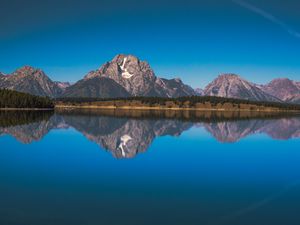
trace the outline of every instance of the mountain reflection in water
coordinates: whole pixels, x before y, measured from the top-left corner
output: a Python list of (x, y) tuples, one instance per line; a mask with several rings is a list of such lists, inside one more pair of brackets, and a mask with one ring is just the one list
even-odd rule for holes
[(300, 137), (300, 116), (296, 115), (250, 112), (223, 112), (201, 111), (141, 111), (119, 110), (59, 110), (55, 112), (47, 111), (0, 111), (0, 135), (8, 134), (25, 144), (29, 144), (34, 141), (39, 141), (53, 129), (67, 129), (71, 127), (82, 133), (86, 138), (111, 152), (115, 158), (131, 158), (147, 150), (155, 138), (166, 135), (179, 136), (185, 131), (194, 126), (202, 127), (220, 142), (236, 142), (252, 134), (263, 133), (274, 139), (287, 139)]

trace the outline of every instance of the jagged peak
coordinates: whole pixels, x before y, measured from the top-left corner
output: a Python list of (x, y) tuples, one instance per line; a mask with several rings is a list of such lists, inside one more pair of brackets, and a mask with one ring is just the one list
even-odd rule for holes
[(181, 79), (182, 78), (177, 77), (172, 80), (176, 81), (178, 83), (183, 83)]
[(219, 75), (217, 76), (219, 77), (215, 78), (212, 82), (210, 82), (206, 88), (210, 86), (211, 85), (220, 84), (218, 85), (229, 83), (233, 83), (238, 84), (242, 83), (248, 85), (254, 85), (254, 86), (256, 85), (252, 83), (243, 78), (239, 75), (232, 73), (224, 73)]
[(37, 68), (27, 65), (25, 65), (18, 69), (14, 72), (13, 71), (12, 75), (21, 76), (43, 76), (47, 77), (46, 75), (41, 69)]
[(195, 88), (194, 90), (196, 94), (200, 95), (204, 95), (204, 89), (200, 88)]
[(294, 81), (288, 78), (276, 78), (272, 80), (267, 84), (273, 84), (281, 82), (289, 83), (293, 83)]
[(138, 62), (140, 61), (139, 58), (134, 55), (130, 54), (120, 54), (116, 55), (113, 59), (112, 62), (119, 62), (117, 63), (123, 62), (125, 58), (129, 60), (130, 61), (134, 61)]
[(68, 82), (55, 81), (54, 83), (60, 88), (65, 89), (70, 86), (72, 85), (70, 84), (72, 83)]
[(265, 85), (262, 85), (262, 87), (267, 88), (282, 88), (286, 89), (288, 87), (293, 89), (296, 90), (300, 91), (300, 83), (296, 81), (294, 81), (288, 78), (278, 78), (274, 79)]
[(223, 74), (219, 74), (217, 78), (218, 79), (241, 79), (241, 80), (243, 79), (240, 75), (232, 73), (221, 73)]
[(287, 80), (292, 81), (292, 80), (286, 77), (278, 77), (280, 78), (276, 78), (272, 80), (284, 80), (282, 81)]
[(17, 71), (34, 71), (41, 70), (36, 68), (35, 68), (29, 65), (25, 65), (16, 70)]
[[(123, 79), (122, 83), (124, 80), (131, 81), (133, 77), (142, 77), (145, 73), (145, 77), (155, 80), (155, 75), (148, 62), (144, 61), (142, 61), (138, 58), (135, 56), (131, 54), (118, 54), (110, 61), (105, 63), (98, 69), (94, 71), (89, 72), (84, 78), (85, 80), (88, 79), (98, 76), (105, 76), (117, 80), (121, 77), (122, 80)], [(120, 79), (118, 83), (121, 83)]]
[(71, 82), (67, 81), (55, 81), (55, 83), (69, 85), (71, 85)]
[[(88, 72), (84, 77), (84, 79), (89, 79), (93, 77), (95, 77), (95, 73), (98, 71), (92, 70)], [(102, 65), (101, 69), (103, 67)]]

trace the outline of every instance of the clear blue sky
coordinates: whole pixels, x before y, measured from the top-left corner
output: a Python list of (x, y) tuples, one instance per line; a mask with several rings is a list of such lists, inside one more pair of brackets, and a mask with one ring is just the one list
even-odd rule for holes
[(70, 81), (74, 82), (83, 77), (88, 71), (96, 69), (119, 53), (133, 54), (144, 60), (148, 61), (158, 76), (167, 77), (180, 77), (187, 83), (195, 87), (202, 87), (221, 73), (229, 72), (236, 73), (253, 82), (264, 83), (276, 77), (287, 77), (300, 81), (300, 2), (296, 0), (273, 0), (267, 1), (251, 0), (184, 0), (162, 1), (154, 0), (150, 1), (138, 0), (107, 0), (103, 1), (89, 0), (82, 1), (78, 0), (29, 0), (25, 1), (17, 0), (2, 0), (0, 10), (0, 72), (9, 73), (24, 65), (31, 65), (42, 69), (54, 80)]

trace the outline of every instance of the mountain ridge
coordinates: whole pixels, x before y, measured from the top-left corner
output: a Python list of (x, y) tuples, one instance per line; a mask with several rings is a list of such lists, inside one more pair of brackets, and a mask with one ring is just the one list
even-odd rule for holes
[(18, 69), (10, 74), (0, 76), (0, 89), (8, 89), (31, 94), (39, 96), (43, 96), (56, 97), (62, 94), (63, 90), (58, 86), (58, 84), (51, 80), (42, 70), (27, 65)]
[(85, 80), (80, 80), (73, 85), (70, 86), (66, 88), (65, 92), (63, 93), (63, 97), (84, 97), (89, 96), (87, 97), (94, 98), (100, 96), (103, 98), (106, 98), (129, 97), (130, 95), (124, 88), (113, 80), (105, 77), (95, 77)]
[(280, 102), (281, 100), (263, 91), (259, 88), (253, 83), (249, 82), (236, 74), (221, 74), (215, 79), (210, 83), (208, 84), (204, 90), (204, 95), (211, 96), (225, 97), (246, 99), (254, 101), (269, 101)]
[(276, 97), (285, 102), (296, 103), (300, 103), (300, 88), (299, 83), (296, 82), (287, 78), (276, 78), (278, 79), (274, 79), (267, 84), (265, 85), (261, 85), (260, 87), (263, 91), (272, 95)]
[[(66, 82), (53, 81), (40, 69), (29, 66), (24, 66), (9, 74), (0, 73), (0, 88), (14, 90), (40, 96), (48, 96), (53, 98), (60, 97), (104, 97), (102, 98), (115, 97), (142, 96), (149, 97), (167, 97), (172, 98), (186, 96), (199, 96), (203, 95), (245, 99), (255, 101), (270, 101), (300, 104), (300, 82), (291, 80), (287, 78), (278, 78), (273, 80), (266, 84), (259, 85), (248, 81), (239, 75), (231, 73), (221, 74), (203, 89), (199, 88), (194, 89), (188, 85), (182, 82), (180, 78), (169, 79), (157, 77), (147, 61), (143, 61), (133, 55), (127, 54), (118, 54), (110, 61), (106, 62), (97, 69), (89, 72), (80, 80), (73, 84)], [(94, 79), (98, 77), (102, 79)], [(92, 78), (94, 83), (90, 81)]]
[(185, 84), (178, 78), (171, 79), (161, 78), (157, 77), (154, 72), (151, 68), (148, 62), (142, 61), (135, 56), (131, 55), (120, 54), (111, 59), (113, 60), (104, 64), (97, 70), (89, 72), (86, 76), (84, 76), (83, 80), (87, 80), (97, 76), (110, 78), (120, 85), (125, 88), (128, 93), (132, 96), (145, 96), (168, 97), (175, 97), (196, 95), (196, 92), (192, 88)]

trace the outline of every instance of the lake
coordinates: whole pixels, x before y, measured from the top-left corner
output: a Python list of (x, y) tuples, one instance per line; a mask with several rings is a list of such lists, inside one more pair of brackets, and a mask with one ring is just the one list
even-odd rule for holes
[(9, 225), (48, 225), (53, 224), (92, 225), (96, 224), (115, 225), (151, 225), (155, 224), (210, 225), (293, 225), (300, 224), (300, 115), (224, 112), (164, 111), (153, 112), (141, 111), (60, 110), (55, 112), (47, 111), (0, 111), (0, 224)]

